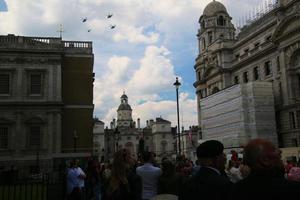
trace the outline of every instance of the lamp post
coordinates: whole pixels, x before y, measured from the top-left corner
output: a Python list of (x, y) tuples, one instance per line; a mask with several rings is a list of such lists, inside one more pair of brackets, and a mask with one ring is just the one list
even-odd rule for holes
[(178, 132), (177, 131), (178, 144), (178, 148), (179, 146), (178, 151), (179, 155), (181, 155), (181, 143), (180, 132), (179, 113), (179, 102), (178, 91), (181, 84), (178, 80), (178, 77), (176, 77), (176, 82), (172, 85), (174, 85), (176, 89), (176, 93), (177, 107), (177, 126)]
[(75, 129), (73, 132), (74, 146), (74, 152), (76, 152), (77, 148), (76, 150), (77, 146), (77, 138), (78, 140), (77, 132)]

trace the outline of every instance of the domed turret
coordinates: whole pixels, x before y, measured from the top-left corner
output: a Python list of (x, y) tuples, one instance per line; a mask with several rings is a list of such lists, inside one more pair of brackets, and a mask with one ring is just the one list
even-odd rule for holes
[(133, 121), (132, 118), (132, 109), (130, 105), (128, 103), (128, 98), (126, 94), (125, 95), (125, 91), (121, 97), (121, 103), (118, 108), (117, 112), (118, 114), (117, 124), (119, 127), (126, 126), (124, 127), (129, 127)]
[(221, 13), (222, 13), (222, 12), (227, 14), (227, 11), (224, 5), (221, 3), (217, 1), (212, 1), (214, 2), (209, 3), (205, 8), (203, 12), (203, 15), (208, 16), (206, 17), (217, 15), (215, 14)]

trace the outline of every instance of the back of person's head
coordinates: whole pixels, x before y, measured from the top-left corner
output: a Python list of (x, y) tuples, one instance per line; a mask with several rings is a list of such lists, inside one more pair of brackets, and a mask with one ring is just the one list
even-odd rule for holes
[(164, 160), (161, 165), (161, 170), (162, 168), (163, 175), (167, 176), (171, 176), (175, 175), (175, 165), (169, 160)]
[(224, 170), (226, 161), (226, 158), (223, 152), (224, 148), (224, 147), (222, 143), (216, 140), (209, 140), (200, 144), (197, 149), (197, 156), (199, 160), (201, 166), (208, 166), (213, 167), (219, 170)]
[(114, 155), (113, 160), (111, 167), (111, 177), (110, 184), (112, 191), (116, 190), (119, 185), (122, 184), (128, 184), (127, 175), (128, 169), (128, 165), (126, 162), (126, 152), (122, 150), (118, 150)]
[(258, 138), (256, 139), (250, 140), (244, 148), (244, 157), (243, 155), (244, 164), (248, 165), (251, 169), (251, 171), (269, 171), (278, 172), (282, 173), (282, 169), (284, 172), (284, 167), (283, 163), (281, 159), (281, 153), (279, 149), (270, 141), (266, 139)]
[(142, 158), (145, 164), (146, 163), (151, 162), (153, 157), (153, 154), (152, 153), (148, 151), (144, 151), (142, 154)]

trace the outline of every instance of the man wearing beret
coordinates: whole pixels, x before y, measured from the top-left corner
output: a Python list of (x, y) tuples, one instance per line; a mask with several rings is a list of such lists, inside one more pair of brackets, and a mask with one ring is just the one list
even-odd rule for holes
[(226, 155), (223, 153), (224, 147), (222, 143), (216, 140), (208, 140), (199, 145), (197, 149), (197, 156), (201, 166), (199, 170), (196, 175), (191, 178), (186, 184), (184, 188), (180, 193), (179, 198), (181, 200), (206, 199), (213, 200), (226, 200), (232, 184), (224, 173), (225, 166), (226, 160)]

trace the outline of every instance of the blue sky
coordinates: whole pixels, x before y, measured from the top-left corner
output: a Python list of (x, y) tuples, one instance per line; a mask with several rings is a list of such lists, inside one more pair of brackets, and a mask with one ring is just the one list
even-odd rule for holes
[(0, 0), (0, 11), (7, 11), (7, 6), (5, 1), (4, 0)]
[[(198, 20), (205, 7), (211, 0), (62, 0), (0, 0), (0, 10), (8, 10), (0, 13), (0, 35), (10, 34), (46, 37), (50, 36), (57, 37), (59, 24), (64, 24), (63, 40), (75, 40), (92, 41), (95, 59), (94, 68), (96, 75), (94, 86), (94, 92), (95, 116), (102, 120), (108, 125), (111, 120), (117, 116), (116, 110), (120, 102), (120, 97), (124, 90), (129, 98), (129, 102), (133, 109), (133, 120), (140, 118), (143, 126), (146, 120), (160, 116), (171, 121), (174, 127), (176, 123), (176, 94), (173, 84), (177, 75), (182, 83), (180, 90), (180, 107), (181, 123), (186, 127), (197, 124), (197, 112), (195, 92), (193, 85), (195, 81), (194, 64), (198, 51), (196, 34), (199, 27)], [(272, 0), (219, 0), (224, 4), (235, 23), (253, 11)], [(110, 13), (114, 14), (109, 20), (106, 16)], [(89, 19), (84, 23), (80, 20), (85, 17)], [(116, 29), (110, 29), (110, 25), (116, 25)], [(86, 31), (91, 28), (91, 32)]]

